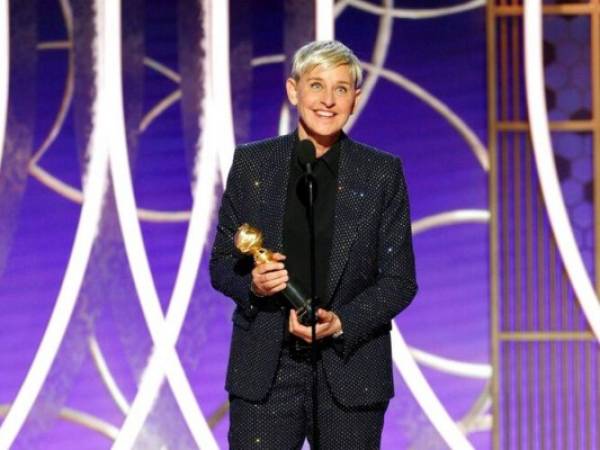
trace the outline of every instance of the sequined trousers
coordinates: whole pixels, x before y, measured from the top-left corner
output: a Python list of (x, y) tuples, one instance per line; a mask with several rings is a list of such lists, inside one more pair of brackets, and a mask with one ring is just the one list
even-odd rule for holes
[[(306, 438), (312, 443), (312, 371), (308, 352), (296, 351), (294, 345), (284, 345), (273, 385), (265, 400), (258, 402), (252, 402), (230, 395), (230, 418), (229, 445), (232, 450), (258, 449), (273, 450), (301, 449)], [(318, 412), (319, 444), (320, 450), (375, 450), (380, 448), (381, 433), (388, 402), (362, 407), (345, 407), (336, 401), (332, 396), (326, 380), (321, 361), (318, 360), (318, 384), (319, 408)]]

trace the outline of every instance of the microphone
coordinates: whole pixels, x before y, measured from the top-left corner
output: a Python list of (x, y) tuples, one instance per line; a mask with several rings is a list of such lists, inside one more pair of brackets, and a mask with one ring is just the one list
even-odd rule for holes
[(312, 165), (316, 160), (316, 150), (314, 145), (312, 141), (306, 139), (299, 142), (296, 148), (297, 157), (299, 162), (302, 166), (305, 171), (308, 175), (312, 175)]
[(295, 150), (297, 159), (304, 171), (304, 172), (296, 187), (296, 192), (302, 204), (306, 207), (313, 204), (318, 194), (318, 188), (316, 180), (313, 174), (313, 165), (316, 161), (316, 151), (314, 143), (308, 139), (304, 139), (298, 143)]

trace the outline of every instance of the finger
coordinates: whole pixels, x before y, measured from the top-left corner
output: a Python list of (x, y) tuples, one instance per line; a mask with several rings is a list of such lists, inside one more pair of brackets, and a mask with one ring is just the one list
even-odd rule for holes
[(334, 332), (330, 322), (326, 322), (326, 323), (317, 324), (316, 327), (316, 335), (317, 339), (321, 339), (329, 336), (333, 334)]
[(305, 342), (310, 344), (312, 341), (311, 335), (295, 331), (291, 331), (290, 333)]
[(254, 293), (258, 294), (260, 296), (270, 296), (282, 291), (283, 290), (288, 286), (285, 282), (281, 283), (269, 288), (266, 288), (263, 286), (254, 285)]
[(334, 316), (332, 312), (319, 308), (316, 312), (317, 318), (322, 322), (330, 322), (333, 320)]
[(298, 325), (298, 321), (296, 311), (292, 309), (289, 313), (288, 324), (288, 328), (291, 333), (293, 329), (293, 327), (294, 329), (297, 323)]
[(274, 280), (288, 277), (288, 274), (286, 270), (278, 270), (276, 271), (268, 272), (263, 274), (259, 274), (257, 277), (258, 280), (265, 283)]
[(280, 277), (273, 280), (264, 281), (261, 286), (263, 289), (270, 290), (276, 287), (286, 283), (288, 280), (287, 276), (282, 276), (284, 277)]
[(262, 285), (264, 282), (272, 280), (282, 276), (284, 276), (284, 271), (280, 271), (268, 272), (263, 274), (255, 270), (251, 272), (253, 282), (257, 285)]
[(286, 259), (286, 256), (283, 254), (277, 252), (272, 254), (272, 258), (276, 261), (282, 261)]
[(279, 282), (279, 283), (272, 285), (274, 286), (265, 287), (264, 290), (269, 294), (267, 295), (272, 295), (283, 290), (287, 287), (287, 283), (283, 282)]
[(287, 275), (287, 272), (284, 270), (279, 270), (277, 271), (264, 273), (260, 273), (257, 271), (252, 271), (251, 275), (254, 283), (258, 285), (271, 280)]
[(287, 283), (288, 279), (287, 275), (282, 274), (278, 277), (266, 279), (261, 277), (260, 276), (253, 280), (254, 284), (263, 290), (268, 290), (280, 285), (283, 283)]
[(302, 339), (307, 342), (311, 343), (311, 331), (309, 327), (304, 326), (299, 323), (296, 312), (297, 311), (291, 309), (289, 319), (289, 332), (294, 335)]
[(267, 262), (269, 263), (265, 263), (257, 264), (253, 270), (260, 274), (265, 273), (272, 271), (280, 270), (284, 269), (285, 266), (280, 262)]
[(280, 262), (268, 262), (266, 263), (256, 264), (253, 270), (260, 274), (261, 274), (272, 271), (281, 270), (285, 268), (284, 264)]

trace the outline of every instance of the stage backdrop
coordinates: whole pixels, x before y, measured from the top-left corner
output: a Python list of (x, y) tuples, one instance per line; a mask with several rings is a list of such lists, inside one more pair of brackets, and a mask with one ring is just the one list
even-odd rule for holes
[[(59, 450), (227, 448), (227, 395), (223, 388), (232, 323), (233, 302), (211, 289), (207, 269), (218, 204), (235, 145), (293, 131), (295, 116), (284, 96), (284, 84), (295, 48), (315, 38), (337, 38), (353, 49), (363, 64), (365, 76), (360, 105), (346, 128), (351, 137), (399, 156), (403, 160), (410, 196), (419, 291), (414, 303), (396, 319), (393, 334), (396, 395), (387, 412), (382, 445), (384, 449), (492, 448), (492, 398), (498, 398), (499, 386), (492, 383), (491, 321), (496, 272), (490, 270), (499, 231), (490, 227), (490, 211), (498, 215), (496, 178), (498, 161), (488, 146), (488, 124), (495, 87), (496, 62), (486, 47), (486, 10), (489, 29), (496, 27), (484, 1), (428, 0), (327, 1), (289, 0), (123, 0), (7, 0), (0, 2), (0, 43), (10, 49), (10, 62), (0, 66), (0, 126), (7, 124), (0, 148), (0, 448)], [(578, 164), (566, 149), (559, 161), (573, 173), (586, 170), (585, 186), (591, 186), (591, 159)], [(584, 222), (578, 235), (589, 268), (594, 251)], [(555, 64), (552, 84), (561, 85), (561, 67)], [(547, 44), (560, 49), (560, 34)], [(506, 405), (505, 421), (515, 422)], [(585, 144), (578, 142), (565, 143), (564, 149)], [(571, 180), (563, 169), (563, 183)]]

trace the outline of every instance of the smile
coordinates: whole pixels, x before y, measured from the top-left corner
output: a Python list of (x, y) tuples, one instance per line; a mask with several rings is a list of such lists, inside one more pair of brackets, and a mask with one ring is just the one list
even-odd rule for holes
[(335, 114), (334, 113), (329, 111), (324, 111), (319, 110), (315, 111), (315, 114), (321, 117), (328, 118), (334, 117)]

